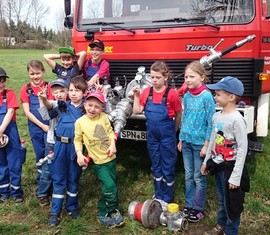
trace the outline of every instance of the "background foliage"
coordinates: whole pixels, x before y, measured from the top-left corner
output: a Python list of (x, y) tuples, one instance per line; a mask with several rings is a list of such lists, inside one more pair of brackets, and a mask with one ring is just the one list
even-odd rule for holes
[[(0, 0), (0, 48), (23, 48), (48, 49), (55, 48), (60, 45), (65, 46), (70, 45), (71, 41), (71, 30), (66, 29), (64, 26), (64, 12), (59, 12), (58, 17), (56, 21), (54, 30), (50, 28), (46, 27), (46, 21), (48, 17), (49, 9), (42, 0)], [(14, 44), (14, 38), (16, 43)]]

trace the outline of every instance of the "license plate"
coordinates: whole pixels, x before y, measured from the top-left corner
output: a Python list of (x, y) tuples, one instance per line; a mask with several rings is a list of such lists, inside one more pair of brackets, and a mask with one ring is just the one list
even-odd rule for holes
[(147, 132), (145, 131), (129, 130), (123, 130), (121, 133), (121, 138), (124, 139), (139, 140), (144, 140), (144, 142), (147, 138)]

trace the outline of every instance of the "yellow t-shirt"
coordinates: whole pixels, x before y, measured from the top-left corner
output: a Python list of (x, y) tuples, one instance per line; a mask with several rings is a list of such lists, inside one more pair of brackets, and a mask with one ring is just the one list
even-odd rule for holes
[(77, 119), (75, 123), (75, 134), (74, 143), (76, 152), (80, 150), (81, 152), (84, 144), (90, 157), (91, 157), (95, 164), (102, 164), (110, 161), (116, 158), (116, 155), (108, 156), (107, 151), (110, 145), (112, 139), (116, 139), (112, 128), (108, 118), (106, 114), (102, 112), (101, 114), (93, 118), (90, 118), (86, 115), (83, 116)]

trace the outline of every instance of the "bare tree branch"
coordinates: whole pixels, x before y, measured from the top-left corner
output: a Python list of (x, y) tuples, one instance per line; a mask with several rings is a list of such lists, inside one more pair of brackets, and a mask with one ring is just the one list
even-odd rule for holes
[(42, 1), (43, 0), (32, 0), (31, 3), (31, 8), (33, 24), (35, 29), (37, 29), (40, 25), (41, 20), (45, 18), (45, 17), (49, 12), (49, 7), (44, 5)]
[(17, 24), (20, 21), (27, 21), (27, 20), (29, 16), (31, 3), (27, 0), (12, 0), (12, 9), (14, 13), (16, 20)]

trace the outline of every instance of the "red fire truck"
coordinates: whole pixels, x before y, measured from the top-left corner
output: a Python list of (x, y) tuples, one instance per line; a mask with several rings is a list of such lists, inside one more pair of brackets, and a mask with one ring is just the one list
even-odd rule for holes
[(245, 91), (242, 102), (238, 109), (243, 115), (247, 122), (247, 132), (253, 149), (260, 151), (262, 146), (256, 144), (257, 137), (267, 136), (268, 129), (270, 79), (270, 0), (187, 0), (183, 1), (171, 0), (88, 0), (65, 0), (65, 26), (72, 29), (72, 45), (78, 51), (85, 50), (90, 51), (88, 44), (95, 39), (100, 39), (106, 44), (104, 57), (110, 62), (111, 79), (115, 84), (115, 88), (109, 85), (108, 98), (113, 101), (111, 120), (115, 127), (115, 131), (120, 133), (121, 138), (141, 140), (146, 138), (143, 123), (143, 115), (132, 115), (132, 102), (129, 98), (131, 89), (134, 85), (143, 84), (142, 87), (150, 85), (149, 78), (149, 69), (152, 63), (157, 60), (162, 60), (166, 61), (175, 75), (171, 85), (179, 88), (183, 82), (183, 72), (186, 65), (193, 60), (200, 60), (206, 63), (211, 71), (209, 78), (211, 83), (215, 82), (228, 75), (237, 77), (244, 83)]

